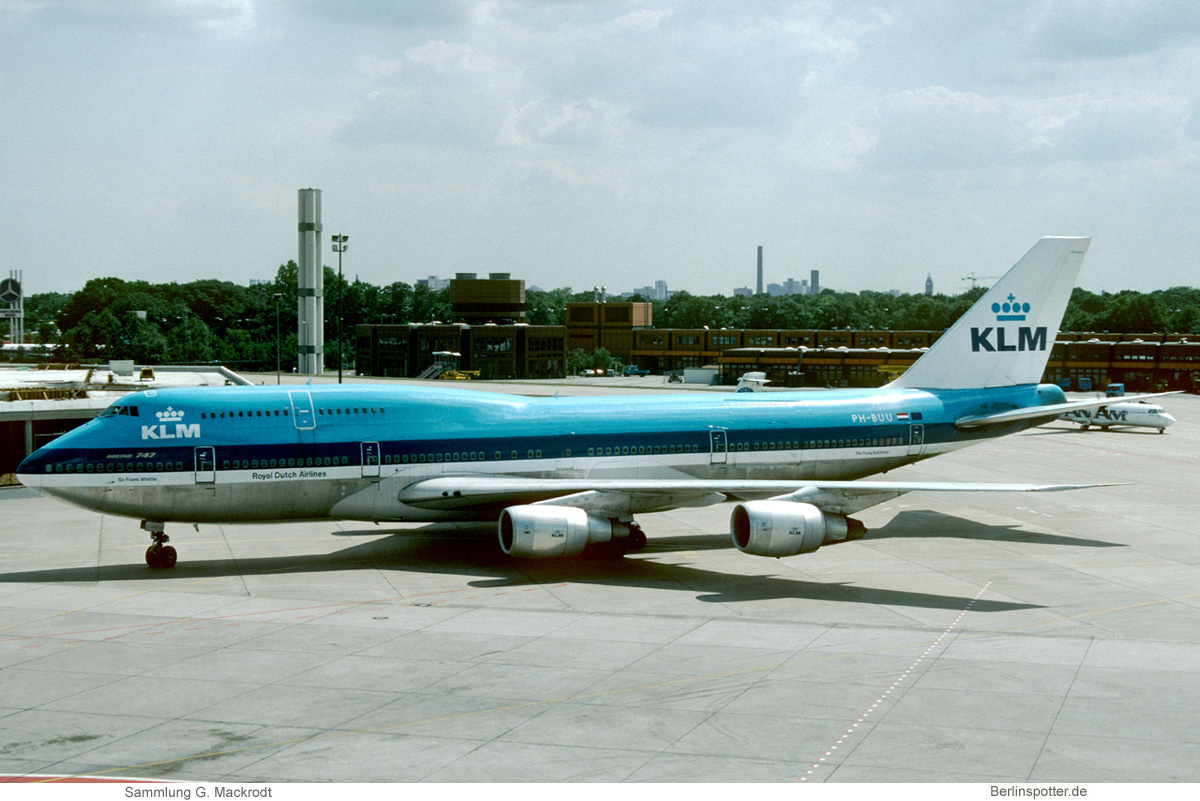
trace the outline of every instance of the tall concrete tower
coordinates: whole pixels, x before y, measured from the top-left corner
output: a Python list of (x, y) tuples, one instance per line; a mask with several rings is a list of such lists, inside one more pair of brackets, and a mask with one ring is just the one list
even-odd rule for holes
[(933, 283), (931, 273), (927, 275), (927, 279), (925, 283), (925, 296), (933, 296)]
[(809, 293), (812, 295), (820, 295), (819, 270), (811, 270), (810, 276)]
[(323, 324), (324, 320), (323, 267), (321, 256), (321, 189), (300, 189), (299, 194), (298, 257), (298, 371), (302, 374), (319, 375), (323, 373), (323, 353), (324, 347)]
[(763, 248), (760, 244), (757, 249), (757, 294), (762, 295), (764, 291), (763, 278)]

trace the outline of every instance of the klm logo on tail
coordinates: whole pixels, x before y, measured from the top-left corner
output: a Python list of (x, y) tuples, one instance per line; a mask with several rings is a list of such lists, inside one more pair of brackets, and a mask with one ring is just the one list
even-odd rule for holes
[[(1046, 351), (1048, 342), (1047, 329), (1044, 325), (1037, 327), (1021, 326), (1015, 329), (1016, 341), (1008, 341), (1014, 332), (1012, 328), (998, 327), (971, 328), (971, 352), (993, 352)], [(993, 303), (991, 309), (996, 315), (997, 322), (1024, 322), (1031, 309), (1031, 304), (1017, 302), (1015, 296), (1010, 293), (1006, 303)]]
[[(168, 407), (167, 410), (156, 413), (156, 417), (161, 421), (159, 425), (141, 425), (141, 435), (143, 440), (150, 439), (197, 438), (201, 436), (199, 423), (187, 424), (181, 422), (185, 412)], [(168, 429), (168, 423), (174, 423), (173, 431)]]

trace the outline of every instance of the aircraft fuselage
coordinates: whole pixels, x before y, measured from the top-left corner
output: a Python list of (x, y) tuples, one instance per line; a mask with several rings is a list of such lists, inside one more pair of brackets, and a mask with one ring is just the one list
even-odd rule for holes
[(19, 467), (20, 480), (44, 493), (101, 512), (158, 521), (203, 522), (329, 518), (408, 521), (494, 519), (501, 509), (469, 512), (412, 507), (397, 499), (401, 489), (419, 480), (447, 476), (496, 476), (539, 478), (750, 479), (852, 479), (880, 472), (1036, 424), (1028, 421), (973, 432), (956, 429), (954, 419), (1001, 409), (1061, 402), (1063, 393), (1050, 385), (932, 392), (907, 388), (741, 394), (696, 393), (588, 398), (530, 398), (468, 390), (415, 386), (342, 385), (338, 386), (184, 389), (141, 392), (117, 402), (101, 416), (33, 454)]

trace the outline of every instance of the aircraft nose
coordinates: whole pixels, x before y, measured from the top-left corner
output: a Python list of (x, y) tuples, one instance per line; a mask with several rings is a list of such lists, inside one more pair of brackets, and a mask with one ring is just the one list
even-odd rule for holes
[(44, 468), (41, 463), (42, 461), (39, 457), (39, 451), (35, 451), (34, 453), (26, 457), (19, 465), (16, 471), (16, 476), (20, 483), (27, 487), (36, 489), (40, 487), (42, 483), (42, 475)]

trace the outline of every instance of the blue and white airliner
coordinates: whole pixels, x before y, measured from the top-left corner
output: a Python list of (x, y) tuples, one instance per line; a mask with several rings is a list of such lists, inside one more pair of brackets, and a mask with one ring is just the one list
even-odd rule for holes
[(862, 537), (865, 527), (848, 515), (910, 491), (1043, 491), (1081, 488), (1077, 485), (931, 483), (859, 479), (1053, 420), (1071, 409), (1097, 408), (1110, 400), (1068, 402), (1059, 386), (1038, 384), (1090, 239), (1053, 237), (1042, 239), (911, 368), (883, 388), (762, 393), (674, 393), (648, 397), (531, 398), (439, 387), (362, 385), (204, 388), (144, 391), (116, 401), (96, 419), (40, 448), (19, 466), (18, 479), (37, 491), (93, 510), (138, 519), (153, 541), (145, 556), (150, 567), (172, 567), (177, 558), (165, 532), (166, 523), (207, 523), (334, 518), (373, 521), (496, 521), (501, 549), (516, 558), (576, 555), (592, 543), (619, 554), (646, 544), (636, 514), (732, 501), (731, 532), (735, 547), (749, 554), (781, 558)]

